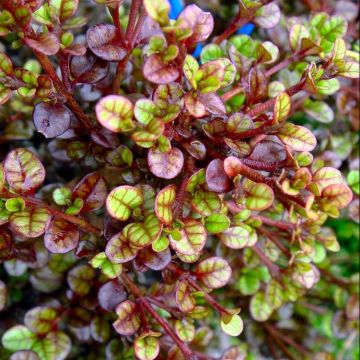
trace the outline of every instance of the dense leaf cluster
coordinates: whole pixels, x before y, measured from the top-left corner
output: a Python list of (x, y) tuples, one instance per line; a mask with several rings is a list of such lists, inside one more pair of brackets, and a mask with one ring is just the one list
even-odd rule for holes
[[(1, 359), (22, 360), (111, 359), (218, 359), (227, 360), (276, 358), (303, 359), (348, 359), (356, 355), (359, 309), (358, 273), (353, 269), (342, 271), (356, 249), (332, 255), (340, 250), (334, 227), (340, 238), (359, 239), (355, 224), (359, 216), (359, 157), (358, 144), (359, 116), (359, 51), (357, 7), (352, 1), (284, 1), (256, 0), (200, 2), (188, 4), (176, 19), (170, 19), (169, 0), (30, 0), (0, 0), (0, 277), (0, 334), (2, 338)], [(256, 24), (256, 32), (251, 36), (236, 32), (247, 22)], [(200, 42), (202, 46), (200, 56), (193, 52)], [(343, 230), (338, 219), (347, 219)]]

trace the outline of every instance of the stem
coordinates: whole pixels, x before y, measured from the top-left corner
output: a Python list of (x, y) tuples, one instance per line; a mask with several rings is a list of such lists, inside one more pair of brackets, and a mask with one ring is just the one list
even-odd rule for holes
[[(246, 114), (250, 117), (256, 117), (275, 105), (276, 99), (275, 97), (264, 102), (259, 104), (253, 108), (247, 111)], [(303, 90), (304, 80), (302, 80), (297, 84), (296, 84), (288, 89), (287, 88), (286, 93), (290, 96), (292, 96), (299, 92)]]
[(116, 28), (116, 39), (118, 42), (122, 42), (123, 40), (123, 35), (119, 17), (119, 12), (120, 4), (117, 4), (117, 5), (113, 11), (112, 13), (112, 17), (114, 25)]
[(289, 258), (291, 258), (291, 253), (282, 243), (276, 236), (272, 236), (272, 235), (262, 228), (261, 227), (257, 230), (261, 233), (272, 242)]
[(265, 128), (271, 124), (272, 124), (273, 120), (271, 119), (263, 124), (263, 125), (256, 128), (245, 131), (241, 133), (229, 133), (225, 136), (233, 140), (240, 140), (244, 139), (265, 133)]
[(137, 15), (141, 4), (143, 0), (132, 0), (131, 6), (130, 8), (128, 24), (125, 35), (126, 40), (130, 43), (133, 38)]
[(221, 95), (221, 99), (225, 102), (227, 101), (238, 94), (242, 92), (245, 92), (245, 88), (244, 90), (243, 86), (239, 85), (239, 86), (233, 88)]
[(151, 296), (147, 296), (147, 299), (156, 306), (165, 310), (171, 314), (173, 316), (178, 318), (182, 318), (184, 316), (183, 313), (159, 300), (154, 297)]
[(261, 161), (244, 158), (243, 157), (242, 161), (244, 164), (253, 169), (258, 170), (270, 172), (274, 172), (281, 167), (285, 166), (284, 161), (274, 162), (263, 162)]
[(47, 56), (35, 50), (33, 51), (37, 58), (45, 72), (49, 75), (53, 82), (55, 88), (66, 100), (70, 108), (74, 114), (82, 123), (85, 127), (89, 131), (93, 130), (94, 126), (91, 121), (78, 104), (70, 92), (66, 88), (57, 75), (53, 66)]
[(223, 314), (229, 314), (229, 311), (221, 306), (212, 296), (207, 293), (188, 275), (187, 277), (186, 275), (186, 279), (190, 285), (192, 287), (196, 290), (203, 293), (204, 295), (204, 297), (211, 306), (222, 315)]
[(58, 57), (59, 65), (60, 67), (62, 80), (67, 91), (70, 92), (72, 91), (72, 87), (69, 78), (69, 62), (68, 64), (69, 58), (68, 56), (69, 55), (60, 53)]
[(176, 334), (166, 321), (160, 316), (158, 314), (152, 307), (148, 299), (144, 297), (141, 291), (129, 277), (126, 273), (122, 272), (121, 277), (124, 283), (128, 288), (133, 295), (139, 299), (139, 301), (142, 305), (148, 312), (161, 326), (165, 331), (172, 339), (181, 352), (182, 352), (186, 359), (192, 360), (196, 360), (197, 358), (189, 348)]
[(269, 333), (270, 334), (275, 338), (276, 336), (286, 343), (293, 347), (295, 349), (300, 353), (303, 355), (308, 355), (309, 351), (304, 347), (296, 342), (291, 338), (283, 334), (275, 327), (267, 323), (264, 323), (263, 325)]
[(224, 40), (231, 36), (234, 33), (241, 27), (247, 23), (251, 20), (251, 17), (245, 17), (241, 19), (240, 18), (241, 14), (239, 12), (226, 30), (216, 38), (213, 42), (214, 43), (218, 45)]
[(25, 201), (26, 205), (33, 207), (39, 207), (44, 208), (50, 212), (54, 217), (58, 217), (63, 219), (71, 223), (80, 227), (89, 232), (93, 233), (97, 235), (101, 235), (101, 230), (86, 221), (85, 219), (64, 213), (61, 211), (53, 208), (44, 202), (43, 201), (25, 196), (14, 194), (7, 192), (0, 193), (0, 198), (8, 199), (21, 197)]
[(269, 259), (261, 249), (259, 245), (260, 244), (255, 244), (252, 248), (252, 249), (258, 256), (263, 264), (268, 268), (271, 275), (271, 276), (276, 278), (279, 276), (280, 272), (280, 268)]
[(333, 283), (341, 287), (346, 289), (349, 287), (349, 283), (347, 281), (337, 277), (327, 270), (318, 268), (318, 269), (323, 276), (327, 278)]
[(284, 68), (288, 67), (293, 62), (301, 60), (304, 56), (305, 58), (305, 52), (304, 54), (300, 52), (299, 53), (295, 53), (288, 58), (282, 61), (269, 69), (265, 72), (265, 76), (268, 77), (269, 77), (276, 73)]
[(254, 215), (256, 216), (251, 216), (255, 219), (257, 219), (259, 220), (264, 224), (281, 229), (282, 230), (288, 231), (292, 231), (295, 230), (295, 225), (291, 223), (278, 220), (274, 220), (270, 218), (259, 215)]

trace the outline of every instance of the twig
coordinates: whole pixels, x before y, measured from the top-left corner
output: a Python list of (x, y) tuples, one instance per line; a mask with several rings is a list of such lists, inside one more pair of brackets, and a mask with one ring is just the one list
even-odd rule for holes
[(0, 192), (0, 198), (8, 199), (21, 197), (25, 202), (25, 204), (29, 206), (34, 207), (44, 208), (50, 212), (53, 216), (61, 218), (75, 225), (79, 226), (85, 230), (89, 232), (93, 233), (97, 235), (100, 235), (102, 231), (98, 228), (87, 222), (85, 219), (64, 213), (61, 211), (53, 208), (44, 202), (38, 199), (33, 198), (21, 195), (9, 193), (10, 192)]
[(280, 272), (280, 268), (269, 259), (261, 249), (259, 245), (260, 244), (255, 244), (252, 248), (252, 249), (257, 255), (261, 261), (268, 269), (271, 275), (271, 276), (276, 278), (279, 276)]

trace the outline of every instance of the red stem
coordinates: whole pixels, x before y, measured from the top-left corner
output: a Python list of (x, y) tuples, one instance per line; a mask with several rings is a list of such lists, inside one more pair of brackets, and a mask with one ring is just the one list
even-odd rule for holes
[(99, 235), (101, 234), (101, 230), (86, 221), (85, 219), (64, 213), (61, 211), (53, 208), (44, 202), (38, 199), (33, 198), (21, 195), (9, 193), (10, 192), (0, 192), (0, 198), (8, 199), (21, 197), (25, 201), (26, 205), (33, 207), (37, 207), (44, 208), (50, 212), (53, 216), (61, 218), (75, 225), (79, 226), (85, 230), (94, 234)]
[(133, 35), (135, 27), (137, 16), (142, 0), (132, 0), (131, 6), (130, 8), (128, 24), (125, 35), (126, 40), (127, 40), (129, 44), (133, 38)]
[(268, 268), (270, 273), (272, 277), (276, 278), (279, 276), (280, 272), (280, 268), (269, 259), (261, 249), (259, 245), (260, 244), (255, 244), (252, 248), (252, 249), (258, 256), (263, 264)]

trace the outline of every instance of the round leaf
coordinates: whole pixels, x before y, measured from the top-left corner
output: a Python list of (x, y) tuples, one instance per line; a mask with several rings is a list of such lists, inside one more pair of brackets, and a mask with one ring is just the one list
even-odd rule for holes
[(258, 183), (251, 187), (246, 198), (246, 207), (250, 210), (262, 211), (270, 207), (274, 200), (274, 194), (272, 189), (267, 185), (262, 183)]
[(122, 96), (114, 95), (108, 95), (100, 100), (97, 104), (95, 109), (97, 118), (101, 125), (109, 130), (117, 133), (121, 132), (126, 132), (130, 131), (134, 129), (133, 114), (133, 105), (131, 101), (126, 98)]
[(79, 232), (75, 226), (61, 219), (56, 219), (52, 221), (49, 227), (46, 231), (44, 237), (44, 242), (46, 247), (50, 252), (55, 253), (66, 253), (76, 248), (78, 244), (79, 240)]
[(154, 149), (150, 149), (148, 155), (148, 163), (150, 170), (155, 176), (166, 179), (171, 179), (175, 177), (179, 174), (183, 167), (184, 162), (184, 158), (183, 153), (178, 149), (173, 146), (169, 152), (163, 153), (158, 150)]
[(196, 276), (203, 284), (209, 288), (214, 289), (222, 287), (226, 285), (230, 279), (232, 271), (227, 261), (219, 257), (211, 257), (200, 262), (197, 266), (195, 270)]
[(176, 185), (169, 185), (160, 191), (156, 197), (155, 204), (155, 211), (156, 215), (161, 222), (165, 225), (170, 225), (173, 220), (173, 214), (171, 208), (175, 201), (176, 197)]
[(137, 208), (143, 203), (144, 199), (141, 190), (135, 187), (124, 185), (116, 188), (111, 191), (107, 198), (106, 203), (106, 207), (110, 215), (115, 218), (121, 221), (125, 221), (131, 216), (131, 211)]
[(208, 231), (212, 233), (220, 233), (228, 229), (230, 225), (230, 220), (226, 215), (222, 214), (213, 214), (211, 215), (205, 219), (205, 226)]
[(276, 97), (276, 101), (274, 107), (274, 121), (277, 122), (281, 122), (285, 120), (289, 114), (291, 109), (291, 100), (290, 96), (286, 93), (282, 93)]
[(244, 227), (240, 226), (235, 226), (237, 227), (231, 227), (221, 233), (219, 236), (222, 241), (227, 247), (235, 249), (240, 249), (246, 247), (249, 241), (250, 232)]
[[(243, 322), (239, 315), (235, 314), (234, 315), (230, 315), (230, 319), (221, 318), (221, 327), (224, 332), (229, 335), (234, 337), (238, 336), (242, 333), (243, 329)], [(228, 317), (229, 315), (225, 316)]]
[(33, 238), (37, 237), (43, 234), (47, 229), (49, 225), (51, 220), (51, 216), (48, 210), (40, 208), (35, 208), (33, 209), (28, 209), (20, 212), (12, 213), (9, 218), (9, 222), (14, 231), (26, 237)]
[(137, 308), (135, 303), (129, 300), (126, 300), (118, 305), (115, 310), (117, 315), (119, 318), (115, 321), (113, 325), (115, 329), (120, 335), (127, 336), (133, 335), (140, 327), (141, 323)]
[(286, 123), (279, 131), (278, 135), (281, 140), (287, 145), (288, 145), (296, 151), (312, 151), (315, 147), (317, 143), (315, 136), (311, 132), (310, 130), (302, 126), (291, 124), (293, 123)]
[(178, 284), (176, 290), (176, 303), (179, 308), (182, 312), (188, 312), (192, 311), (195, 307), (195, 300), (192, 294), (192, 289), (186, 280), (180, 280)]
[(209, 190), (219, 193), (224, 193), (230, 191), (232, 186), (231, 180), (225, 172), (222, 160), (218, 159), (213, 159), (209, 164), (206, 169), (206, 182), (208, 186)]
[(137, 254), (138, 249), (131, 245), (129, 241), (126, 237), (126, 233), (125, 228), (123, 233), (119, 233), (113, 236), (106, 245), (105, 252), (110, 261), (114, 263), (124, 263), (129, 261), (135, 258)]
[(160, 350), (160, 346), (159, 341), (156, 337), (152, 336), (147, 336), (143, 337), (141, 336), (136, 339), (135, 338), (134, 346), (135, 354), (139, 360), (151, 360), (155, 359), (158, 355)]
[(265, 294), (263, 292), (259, 292), (253, 296), (252, 297), (250, 303), (250, 312), (252, 317), (257, 321), (263, 322), (264, 321), (268, 320), (271, 315), (273, 310), (271, 306), (267, 303)]
[(4, 162), (4, 168), (6, 179), (9, 184), (16, 192), (23, 193), (30, 193), (37, 189), (43, 182), (45, 178), (45, 170), (42, 164), (35, 154), (24, 148), (18, 148), (11, 151), (7, 156)]

